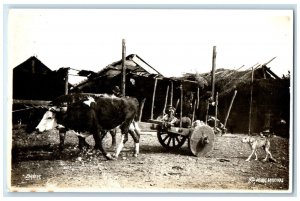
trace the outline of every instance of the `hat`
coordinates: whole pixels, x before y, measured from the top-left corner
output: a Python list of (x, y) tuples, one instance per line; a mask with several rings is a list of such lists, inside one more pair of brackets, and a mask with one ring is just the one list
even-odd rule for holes
[(171, 105), (168, 105), (166, 109), (167, 111), (171, 111), (171, 109), (174, 113), (175, 112), (175, 108)]
[(112, 91), (114, 93), (120, 93), (120, 90), (118, 86), (115, 86)]

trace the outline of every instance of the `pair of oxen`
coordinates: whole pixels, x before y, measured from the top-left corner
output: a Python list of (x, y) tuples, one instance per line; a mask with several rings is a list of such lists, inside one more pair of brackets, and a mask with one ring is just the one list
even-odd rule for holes
[[(72, 94), (68, 95), (62, 96), (52, 102), (52, 106), (44, 115), (42, 119), (36, 128), (37, 132), (42, 132), (57, 128), (59, 131), (60, 139), (60, 143), (59, 147), (60, 151), (64, 148), (64, 142), (67, 130), (72, 130), (76, 132), (79, 140), (79, 148), (82, 148), (88, 145), (85, 140), (86, 135), (81, 134), (86, 133), (93, 136), (95, 143), (95, 149), (99, 149), (107, 159), (117, 159), (128, 138), (128, 133), (131, 135), (135, 143), (134, 156), (137, 157), (139, 153), (139, 143), (140, 133), (138, 125), (135, 121), (135, 119), (138, 113), (139, 104), (136, 98), (128, 97), (117, 97), (113, 95), (99, 94)], [(107, 153), (103, 146), (103, 140), (108, 131), (116, 128), (119, 127), (121, 131), (122, 137), (121, 141), (113, 155)], [(112, 139), (116, 133), (112, 132)]]

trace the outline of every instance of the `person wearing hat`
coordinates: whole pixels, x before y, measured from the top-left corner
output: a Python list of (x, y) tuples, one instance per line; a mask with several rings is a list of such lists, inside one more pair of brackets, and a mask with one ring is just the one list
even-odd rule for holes
[(113, 94), (117, 97), (121, 97), (122, 96), (120, 88), (117, 86), (115, 86), (112, 90)]
[(163, 116), (162, 120), (167, 122), (172, 125), (175, 125), (173, 124), (179, 120), (174, 116), (175, 114), (175, 109), (172, 105), (168, 105), (166, 109), (166, 115)]

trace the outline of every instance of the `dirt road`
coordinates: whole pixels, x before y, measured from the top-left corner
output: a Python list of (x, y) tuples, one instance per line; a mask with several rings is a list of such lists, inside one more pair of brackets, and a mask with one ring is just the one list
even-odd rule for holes
[[(264, 151), (259, 151), (259, 160), (244, 161), (250, 153), (250, 149), (247, 144), (243, 144), (241, 140), (244, 135), (238, 134), (228, 134), (216, 137), (214, 149), (204, 157), (197, 158), (190, 155), (186, 142), (178, 152), (168, 152), (160, 145), (154, 132), (142, 133), (140, 146), (140, 154), (138, 158), (132, 157), (133, 142), (129, 140), (117, 161), (108, 161), (98, 152), (88, 151), (80, 154), (77, 146), (77, 137), (70, 132), (66, 136), (66, 148), (60, 156), (53, 154), (57, 148), (59, 139), (57, 131), (40, 134), (27, 134), (21, 129), (13, 130), (13, 143), (11, 181), (11, 191), (77, 191), (118, 192), (122, 191), (155, 192), (179, 192), (183, 191), (192, 192), (212, 191), (216, 190), (224, 192), (246, 191), (255, 192), (267, 190), (278, 191), (289, 190), (289, 143), (287, 138), (275, 137), (271, 138), (271, 152), (278, 162), (261, 162), (265, 155)], [(93, 146), (93, 140), (90, 136), (87, 141)], [(110, 138), (105, 140), (109, 144)]]

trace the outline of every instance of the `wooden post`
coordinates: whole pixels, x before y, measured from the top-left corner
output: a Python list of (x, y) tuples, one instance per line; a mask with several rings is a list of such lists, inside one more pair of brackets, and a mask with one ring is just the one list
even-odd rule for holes
[(173, 81), (171, 81), (171, 85), (170, 94), (170, 100), (169, 105), (172, 105), (173, 107)]
[(65, 68), (65, 95), (68, 95), (68, 74), (69, 68)]
[(218, 92), (216, 92), (215, 105), (215, 115), (214, 130), (216, 131), (217, 122), (218, 110)]
[(262, 66), (263, 76), (265, 80), (266, 78), (266, 73), (265, 66)]
[(176, 113), (180, 100), (181, 99), (177, 99), (177, 101), (175, 107), (175, 113)]
[(199, 87), (197, 87), (197, 96), (196, 109), (200, 108), (199, 107), (199, 102), (200, 98), (199, 91)]
[(125, 39), (123, 39), (122, 42), (122, 78), (121, 87), (122, 95), (125, 96), (125, 91), (126, 75), (126, 67), (125, 63), (126, 55), (126, 48)]
[(139, 115), (139, 122), (141, 122), (142, 115), (144, 106), (146, 99), (145, 97), (141, 102), (140, 110)]
[(253, 88), (254, 72), (254, 68), (252, 67), (251, 81), (250, 96), (250, 100), (249, 115), (249, 122), (248, 131), (248, 135), (252, 134), (251, 133), (251, 127), (252, 111), (252, 104)]
[(180, 87), (180, 93), (181, 91), (180, 98), (180, 129), (182, 126), (182, 116), (183, 102), (183, 87), (181, 82)]
[(265, 66), (274, 60), (276, 57), (273, 57), (272, 59), (262, 65), (263, 66)]
[(226, 119), (225, 117), (224, 127), (226, 128), (228, 118), (231, 111), (232, 106), (237, 93), (237, 89), (236, 91), (235, 89), (234, 94), (231, 100), (229, 108), (227, 112)]
[(156, 77), (155, 79), (154, 86), (152, 98), (151, 113), (150, 119), (153, 119), (153, 114), (154, 104), (156, 91), (157, 81)]
[(209, 104), (210, 106), (209, 100), (207, 100), (207, 106), (206, 111), (205, 124), (207, 124), (208, 118)]
[(164, 106), (163, 110), (162, 114), (163, 113), (164, 116), (165, 112), (167, 104), (168, 96), (169, 90), (169, 86), (167, 86), (167, 88), (166, 93)]
[(194, 122), (195, 118), (195, 110), (197, 106), (197, 100), (194, 101), (193, 109), (192, 120), (192, 124)]
[(212, 93), (212, 98), (214, 102), (215, 99), (215, 76), (216, 60), (216, 46), (213, 46), (213, 50), (212, 65), (211, 79)]

